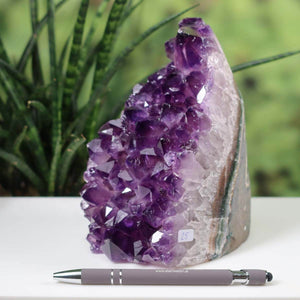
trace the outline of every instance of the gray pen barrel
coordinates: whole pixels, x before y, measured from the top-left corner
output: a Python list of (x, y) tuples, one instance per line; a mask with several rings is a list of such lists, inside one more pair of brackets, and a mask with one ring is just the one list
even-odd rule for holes
[(86, 285), (111, 285), (113, 282), (113, 278), (111, 278), (111, 274), (112, 274), (111, 270), (107, 269), (82, 269), (81, 272), (81, 284)]
[(232, 282), (233, 276), (231, 271), (227, 270), (180, 270), (182, 269), (174, 270), (133, 270), (127, 269), (122, 271), (123, 275), (122, 282), (126, 285), (132, 285), (136, 284), (143, 285), (230, 285)]
[(81, 280), (81, 284), (94, 284), (117, 285), (231, 285), (233, 278), (233, 273), (229, 270), (189, 270), (179, 269), (171, 270), (165, 269), (157, 270), (147, 269), (143, 270), (135, 269), (128, 269), (124, 270), (118, 269), (110, 270), (82, 269)]

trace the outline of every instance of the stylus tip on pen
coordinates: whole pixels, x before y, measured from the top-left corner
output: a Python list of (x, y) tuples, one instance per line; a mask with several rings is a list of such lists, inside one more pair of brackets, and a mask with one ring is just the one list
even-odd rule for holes
[(268, 282), (271, 282), (273, 278), (273, 277), (272, 273), (268, 272), (267, 271), (266, 278)]

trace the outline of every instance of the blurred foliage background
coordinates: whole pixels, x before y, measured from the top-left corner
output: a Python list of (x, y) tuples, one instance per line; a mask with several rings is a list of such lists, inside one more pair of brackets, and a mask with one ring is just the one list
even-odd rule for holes
[[(253, 196), (300, 196), (300, 55), (235, 73), (236, 82), (245, 100), (248, 149), (248, 158)], [(169, 15), (180, 11), (199, 2), (199, 7), (184, 15), (186, 17), (201, 17), (212, 27), (220, 42), (231, 66), (252, 60), (300, 48), (299, 30), (300, 26), (300, 0), (294, 0), (183, 0), (145, 0), (122, 27), (114, 52), (123, 49), (133, 38)], [(130, 55), (111, 83), (106, 104), (99, 118), (105, 121), (105, 111), (124, 102), (133, 85), (168, 62), (164, 52), (164, 42), (176, 34), (177, 24), (173, 21), (146, 40)], [(31, 33), (29, 0), (0, 0), (0, 30), (4, 44), (11, 59), (17, 61)], [(56, 34), (59, 53), (62, 49), (63, 44), (72, 31), (80, 1), (72, 0), (63, 6), (56, 15)], [(39, 47), (42, 60), (44, 77), (49, 76), (49, 67), (47, 29), (44, 28), (39, 40)], [(91, 22), (101, 0), (92, 0), (88, 13), (88, 22)], [(80, 104), (86, 101), (91, 83), (88, 79), (80, 98)], [(101, 38), (105, 20), (105, 16), (99, 23), (95, 40)], [(46, 1), (40, 0), (39, 15), (43, 16), (46, 11)]]

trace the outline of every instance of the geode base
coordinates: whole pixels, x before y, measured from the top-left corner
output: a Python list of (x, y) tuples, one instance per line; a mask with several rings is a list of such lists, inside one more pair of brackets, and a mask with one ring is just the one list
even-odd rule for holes
[(100, 128), (97, 139), (92, 140), (88, 145), (89, 155), (88, 165), (84, 177), (86, 184), (82, 190), (82, 209), (90, 222), (88, 240), (94, 253), (104, 253), (114, 262), (131, 262), (148, 263), (168, 267), (182, 267), (208, 261), (224, 255), (239, 246), (248, 237), (250, 217), (250, 189), (247, 164), (244, 111), (243, 102), (235, 85), (232, 73), (221, 47), (210, 27), (209, 28), (201, 19), (185, 19), (180, 22), (177, 36), (166, 43), (166, 51), (171, 63), (149, 77), (146, 84), (135, 86), (119, 119), (109, 121)]

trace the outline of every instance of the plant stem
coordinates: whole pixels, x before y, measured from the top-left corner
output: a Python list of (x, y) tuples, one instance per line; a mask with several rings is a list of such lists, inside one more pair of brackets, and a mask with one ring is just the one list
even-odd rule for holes
[(299, 54), (300, 52), (300, 50), (296, 50), (298, 51), (292, 51), (283, 53), (273, 56), (265, 58), (252, 61), (240, 64), (232, 67), (232, 72), (237, 72), (245, 69), (254, 67), (259, 65), (278, 60), (284, 58), (294, 55)]
[(103, 36), (100, 42), (98, 47), (100, 51), (97, 53), (96, 60), (96, 67), (94, 76), (93, 89), (97, 83), (102, 79), (105, 69), (108, 64), (108, 60), (111, 52), (113, 43), (114, 43), (115, 37), (121, 18), (127, 0), (115, 0), (109, 16)]
[[(42, 85), (43, 83), (43, 75), (41, 67), (40, 57), (39, 54), (38, 43), (35, 43), (35, 44), (32, 51), (32, 76), (35, 84)], [(32, 31), (34, 34), (37, 30), (38, 22), (38, 1), (36, 0), (30, 0), (31, 15), (31, 19)]]
[(55, 27), (54, 29), (55, 24), (54, 19), (55, 15), (54, 8), (54, 0), (47, 0), (48, 14), (48, 32), (49, 46), (50, 66), (51, 88), (52, 112), (52, 158), (50, 170), (49, 179), (48, 191), (49, 195), (53, 195), (55, 192), (55, 187), (57, 171), (57, 165), (60, 157), (61, 149), (61, 134), (62, 112), (62, 104), (61, 97), (58, 97), (58, 84), (57, 80), (58, 78), (56, 56)]
[(89, 3), (89, 0), (82, 0), (79, 10), (78, 16), (75, 25), (73, 33), (73, 37), (69, 59), (67, 67), (67, 72), (64, 85), (63, 96), (63, 110), (66, 115), (65, 120), (69, 120), (73, 114), (72, 115), (72, 111), (74, 112), (75, 103), (71, 104), (71, 97), (74, 87), (77, 78), (79, 73), (79, 63), (81, 46), (83, 34), (84, 26), (86, 18), (87, 11)]

